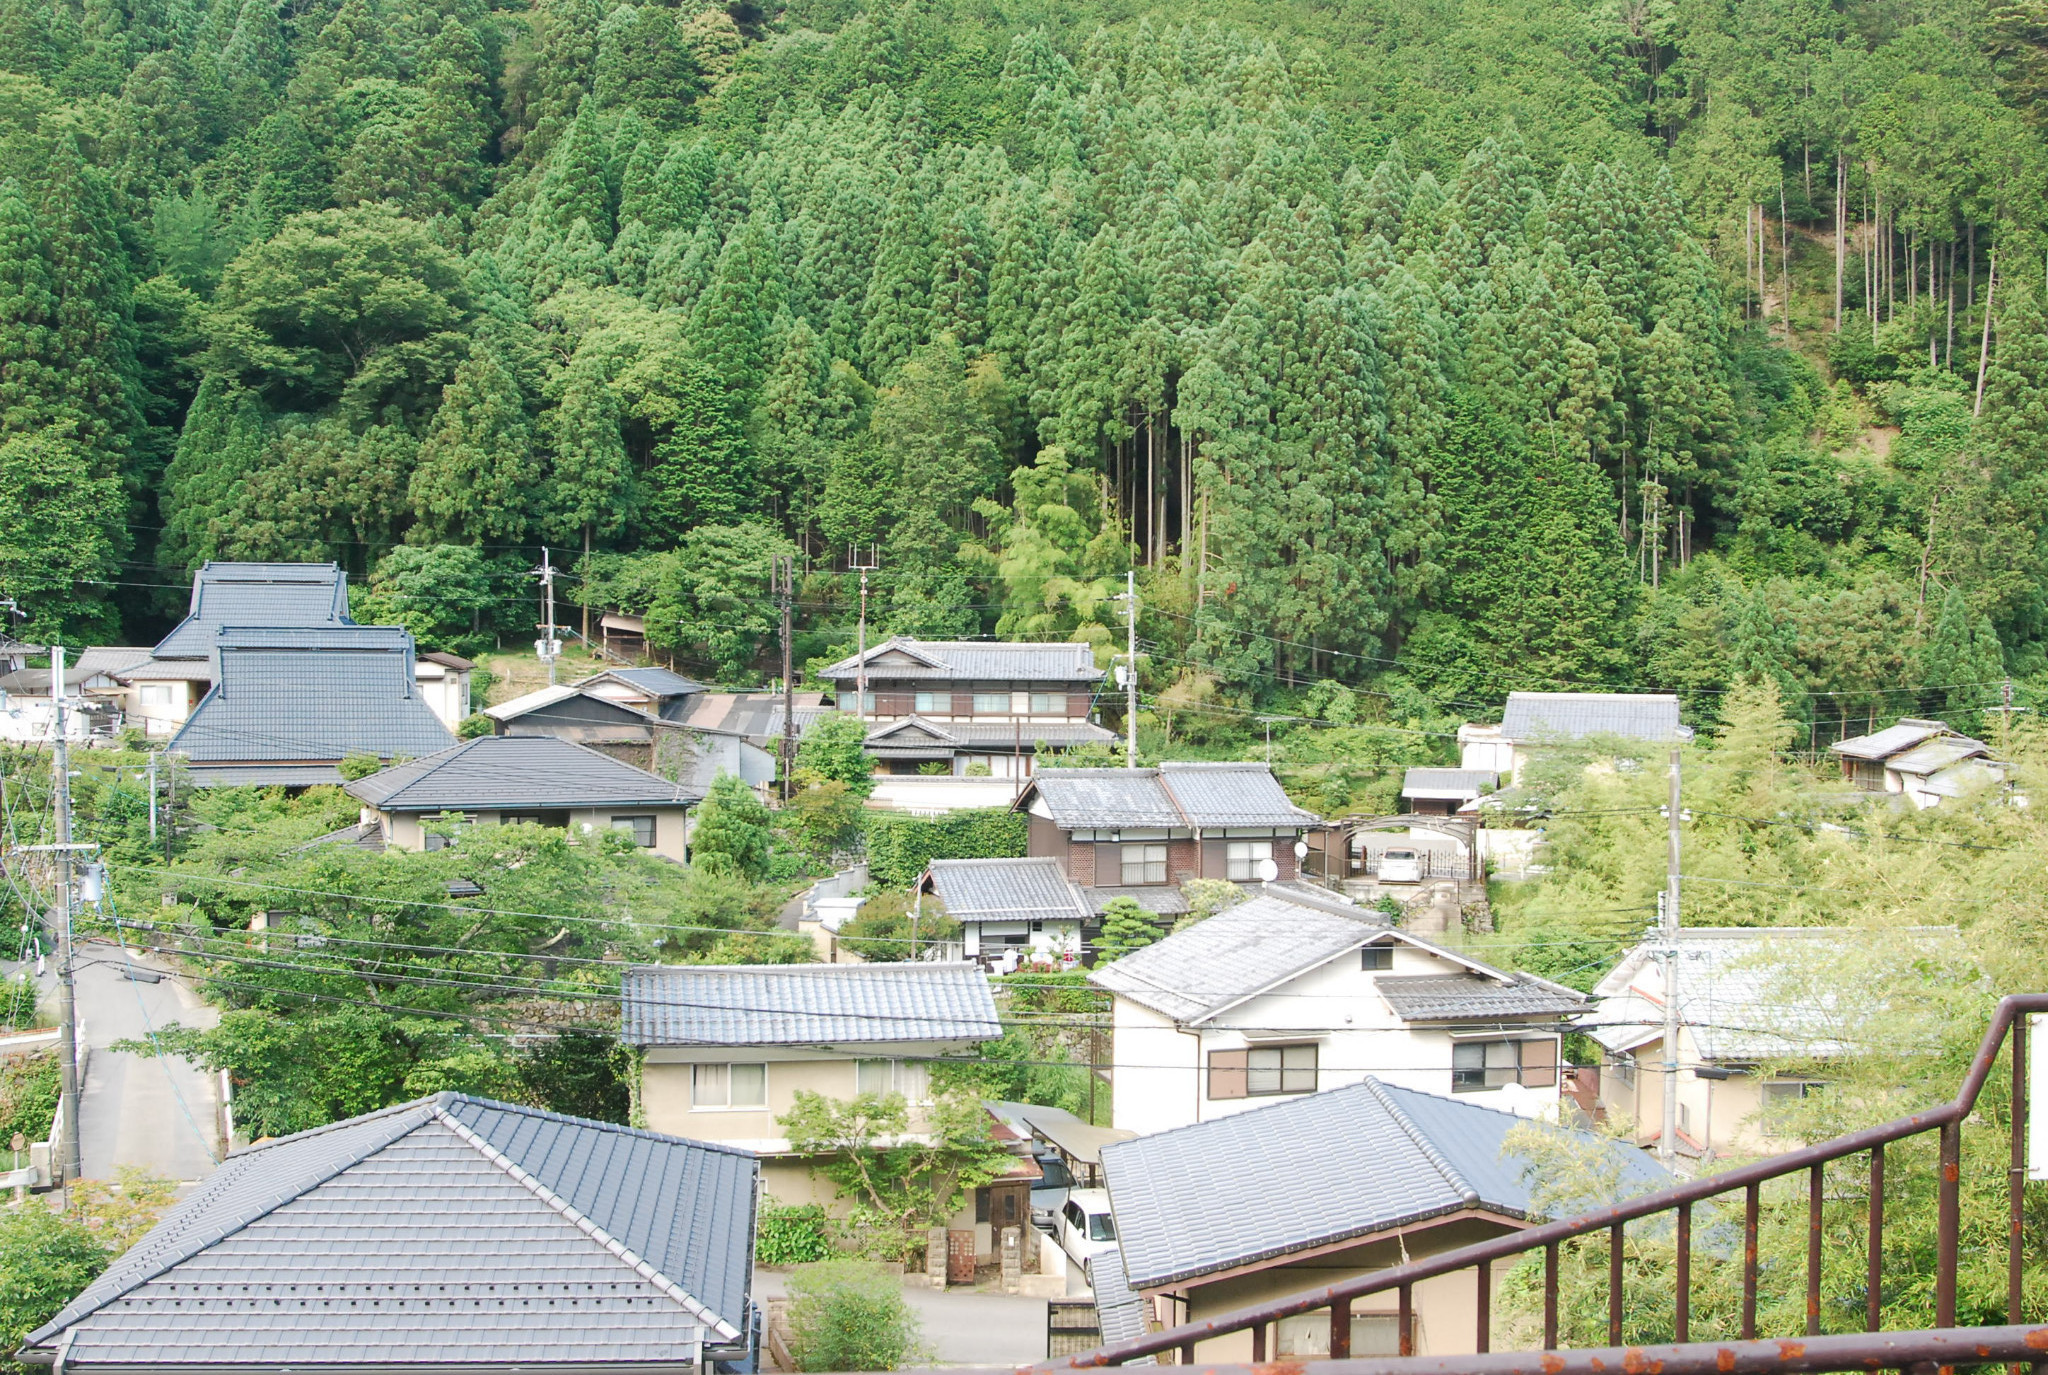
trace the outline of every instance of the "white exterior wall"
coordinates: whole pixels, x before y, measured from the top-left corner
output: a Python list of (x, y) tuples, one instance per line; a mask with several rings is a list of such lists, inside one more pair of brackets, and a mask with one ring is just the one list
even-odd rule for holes
[[(1441, 1025), (1412, 1026), (1399, 1019), (1373, 986), (1378, 973), (1362, 970), (1355, 949), (1194, 1029), (1179, 1028), (1171, 1019), (1118, 995), (1114, 1010), (1114, 1125), (1143, 1135), (1273, 1104), (1290, 1094), (1210, 1099), (1206, 1071), (1209, 1053), (1264, 1045), (1314, 1043), (1318, 1046), (1317, 1091), (1338, 1088), (1372, 1077), (1391, 1084), (1445, 1096), (1452, 1096), (1452, 1045), (1465, 1039), (1559, 1039), (1554, 1032), (1491, 1029), (1471, 1034)], [(1547, 1089), (1513, 1086), (1455, 1094), (1460, 1100), (1528, 1117), (1555, 1109), (1561, 1091), (1555, 1083)], [(1450, 974), (1463, 967), (1412, 945), (1395, 944), (1391, 976)]]
[(428, 661), (419, 661), (415, 667), (415, 679), (422, 698), (435, 714), (451, 731), (471, 713), (469, 673)]
[[(1056, 961), (1064, 957), (1078, 958), (1081, 953), (1081, 930), (1079, 921), (1041, 921), (1035, 931), (1031, 921), (963, 921), (962, 928), (965, 955), (970, 958), (1016, 951)], [(1016, 936), (1025, 937), (1021, 945), (1013, 943), (1005, 938)]]

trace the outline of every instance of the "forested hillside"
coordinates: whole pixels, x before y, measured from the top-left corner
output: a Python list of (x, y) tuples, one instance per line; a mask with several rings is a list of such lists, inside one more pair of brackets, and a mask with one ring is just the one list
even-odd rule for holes
[(806, 0), (778, 9), (567, 0), (0, 0), (0, 513), (0, 584), (36, 635), (148, 642), (205, 558), (337, 559), (350, 569), (365, 617), (405, 620), (433, 647), (530, 639), (537, 546), (554, 545), (571, 602), (645, 613), (656, 647), (722, 682), (758, 682), (773, 625), (768, 559), (798, 552), (803, 656), (851, 638), (850, 548), (873, 548), (878, 625), (915, 634), (1111, 637), (1125, 568), (1140, 569), (1149, 695), (1178, 708), (1244, 713), (1275, 689), (1322, 679), (1371, 689), (1398, 717), (1485, 705), (1509, 687), (1670, 687), (1701, 716), (1737, 677), (1773, 679), (1797, 715), (1823, 726), (1914, 705), (1966, 713), (2047, 666), (2048, 360), (2040, 90), (2048, 80), (2048, 6), (1866, 0), (1581, 4), (1558, 0), (1352, 0), (1344, 6)]

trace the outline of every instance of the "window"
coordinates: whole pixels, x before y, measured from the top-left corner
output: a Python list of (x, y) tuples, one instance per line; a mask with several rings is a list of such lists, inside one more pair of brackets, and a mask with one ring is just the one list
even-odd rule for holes
[(1305, 1044), (1210, 1052), (1208, 1064), (1208, 1098), (1216, 1100), (1315, 1092), (1318, 1058), (1315, 1044)]
[(1066, 694), (1035, 692), (1030, 694), (1030, 714), (1035, 715), (1066, 715), (1068, 710)]
[(1125, 886), (1158, 885), (1167, 883), (1167, 861), (1168, 847), (1164, 844), (1125, 844), (1120, 847), (1120, 885)]
[[(1277, 1356), (1322, 1359), (1328, 1357), (1330, 1321), (1326, 1311), (1282, 1318), (1278, 1324)], [(1398, 1314), (1354, 1314), (1351, 1323), (1351, 1350), (1354, 1357), (1399, 1355)], [(1419, 1331), (1419, 1321), (1411, 1319), (1411, 1331)]]
[(656, 818), (651, 815), (616, 816), (610, 818), (612, 829), (630, 833), (636, 846), (652, 849), (656, 842)]
[(1391, 971), (1393, 950), (1390, 945), (1367, 945), (1361, 949), (1361, 971)]
[(1622, 1087), (1633, 1088), (1636, 1081), (1636, 1063), (1632, 1056), (1618, 1053), (1609, 1063), (1607, 1069)]
[(520, 824), (533, 824), (545, 827), (567, 829), (569, 825), (569, 813), (565, 810), (557, 811), (548, 811), (504, 812), (500, 814), (500, 822), (505, 825)]
[(920, 691), (914, 694), (914, 711), (919, 714), (951, 714), (952, 698), (949, 692)]
[(864, 1095), (901, 1094), (908, 1102), (917, 1103), (928, 1099), (928, 1079), (926, 1068), (923, 1063), (877, 1059), (856, 1061), (856, 1093)]
[(1259, 841), (1227, 841), (1227, 859), (1226, 876), (1229, 880), (1242, 882), (1257, 881), (1262, 877), (1261, 865), (1273, 857), (1273, 843), (1269, 840)]
[(1826, 1087), (1823, 1083), (1808, 1081), (1778, 1081), (1761, 1084), (1762, 1109), (1761, 1113), (1762, 1125), (1767, 1134), (1777, 1134), (1789, 1125), (1788, 1119), (1802, 1101), (1817, 1094)]
[(1526, 1087), (1554, 1087), (1557, 1083), (1557, 1041), (1548, 1039), (1524, 1041), (1457, 1042), (1452, 1049), (1452, 1087), (1454, 1092), (1483, 1091), (1518, 1083)]
[(693, 1066), (692, 1087), (692, 1108), (761, 1108), (766, 1106), (766, 1066), (761, 1064), (702, 1064)]
[(876, 709), (876, 694), (871, 691), (864, 694), (852, 691), (843, 691), (836, 694), (837, 707), (840, 711), (852, 713), (874, 714)]
[(173, 687), (169, 684), (142, 684), (139, 689), (139, 702), (145, 706), (170, 706), (173, 702)]
[(1088, 1214), (1087, 1236), (1091, 1241), (1117, 1241), (1117, 1236), (1112, 1215), (1101, 1213)]
[(978, 692), (973, 694), (973, 710), (976, 715), (991, 714), (1009, 714), (1011, 710), (1011, 695), (1007, 692)]

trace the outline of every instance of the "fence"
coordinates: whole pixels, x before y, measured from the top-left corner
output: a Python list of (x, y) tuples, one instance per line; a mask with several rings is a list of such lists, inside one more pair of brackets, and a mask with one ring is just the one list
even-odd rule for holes
[[(1453, 1370), (1469, 1375), (1577, 1375), (1581, 1372), (1651, 1371), (1676, 1375), (1895, 1368), (1964, 1363), (2048, 1361), (2048, 1328), (2021, 1326), (2027, 1121), (2026, 1013), (2048, 1012), (2048, 993), (2003, 998), (1953, 1100), (1929, 1110), (1581, 1215), (1081, 1353), (1056, 1364), (1066, 1367), (1112, 1366), (1177, 1351), (1182, 1363), (1193, 1363), (1197, 1341), (1249, 1330), (1254, 1363), (1267, 1359), (1269, 1328), (1283, 1318), (1329, 1310), (1330, 1375), (1377, 1371), (1410, 1375)], [(2006, 1238), (2007, 1326), (1956, 1329), (1962, 1123), (1971, 1114), (2009, 1036), (2012, 1097)], [(1886, 1146), (1927, 1134), (1939, 1134), (1933, 1329), (1881, 1332), (1885, 1246)], [(1414, 1290), (1421, 1280), (1470, 1271), (1476, 1286), (1476, 1356), (1350, 1361), (1351, 1305), (1356, 1299), (1392, 1291), (1397, 1295), (1400, 1358), (1414, 1358)], [(1826, 1166), (1868, 1157), (1865, 1332), (1820, 1336)], [(1803, 1340), (1757, 1341), (1760, 1200), (1764, 1184), (1803, 1175), (1807, 1205)], [(1740, 1342), (1691, 1342), (1693, 1223), (1699, 1204), (1740, 1194)], [(1623, 1349), (1625, 1231), (1629, 1223), (1668, 1216), (1676, 1231), (1672, 1346)], [(1607, 1336), (1609, 1349), (1558, 1353), (1560, 1248), (1567, 1240), (1607, 1234)], [(1493, 1267), (1542, 1254), (1543, 1344), (1549, 1354), (1511, 1353), (1491, 1356)]]

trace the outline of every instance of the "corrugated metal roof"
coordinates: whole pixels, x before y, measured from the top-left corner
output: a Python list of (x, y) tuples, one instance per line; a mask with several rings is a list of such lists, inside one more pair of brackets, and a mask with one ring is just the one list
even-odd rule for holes
[(1267, 764), (1256, 762), (1162, 762), (1160, 776), (1168, 795), (1191, 824), (1199, 827), (1266, 826), (1290, 827), (1318, 821), (1319, 817), (1291, 803)]
[[(1708, 1060), (1748, 1062), (1845, 1054), (1845, 1024), (1866, 1009), (1867, 988), (1862, 982), (1840, 989), (1834, 979), (1814, 977), (1815, 968), (1867, 945), (1874, 935), (1837, 927), (1714, 928), (1683, 928), (1677, 941), (1679, 1013), (1697, 1051)], [(1594, 1009), (1577, 1024), (1610, 1050), (1624, 1050), (1662, 1032), (1663, 1005), (1631, 990), (1639, 987), (1658, 997), (1665, 984), (1657, 962), (1661, 939), (1637, 946), (1594, 987)], [(1935, 958), (1962, 972), (1973, 966), (1955, 927), (1909, 927), (1882, 931), (1883, 946), (1916, 962)]]
[(1984, 742), (1961, 736), (1947, 736), (1931, 740), (1885, 761), (1886, 768), (1902, 773), (1916, 775), (1929, 775), (1968, 759), (1988, 754), (1989, 748)]
[(998, 859), (933, 860), (929, 867), (931, 885), (949, 916), (963, 922), (1050, 920), (1083, 920), (1088, 914), (1079, 892), (1053, 858), (1004, 858)]
[(658, 717), (626, 703), (598, 696), (576, 687), (556, 686), (536, 690), (484, 710), (484, 714), (499, 722), (510, 722), (547, 708), (560, 707), (564, 709), (550, 713), (552, 719), (564, 724), (616, 725), (635, 724), (652, 727), (663, 724)]
[(1413, 767), (1405, 771), (1401, 796), (1412, 798), (1460, 800), (1474, 798), (1498, 786), (1498, 774), (1492, 771), (1445, 768)]
[(1946, 723), (1930, 719), (1902, 718), (1891, 726), (1871, 734), (1837, 741), (1829, 747), (1830, 751), (1848, 758), (1873, 762), (1886, 759), (1932, 738), (1949, 733)]
[[(1526, 1220), (1538, 1215), (1519, 1160), (1502, 1154), (1508, 1132), (1528, 1122), (1512, 1114), (1370, 1080), (1103, 1147), (1102, 1157), (1128, 1283), (1141, 1290), (1352, 1239), (1472, 1207)], [(1669, 1183), (1668, 1176), (1648, 1158), (1618, 1141), (1573, 1132), (1591, 1150), (1611, 1152), (1623, 1179), (1641, 1193)]]
[[(1094, 664), (1092, 647), (1086, 644), (955, 641), (931, 641), (897, 637), (866, 651), (869, 681), (883, 680), (1096, 683), (1105, 676)], [(818, 677), (828, 681), (851, 683), (858, 678), (861, 656), (855, 655), (818, 671)], [(900, 664), (876, 662), (899, 657), (912, 661)]]
[(1480, 1020), (1538, 1015), (1573, 1015), (1584, 1011), (1588, 1001), (1583, 994), (1528, 974), (1514, 974), (1508, 983), (1472, 973), (1437, 975), (1399, 976), (1382, 975), (1374, 982), (1378, 992), (1404, 1021)]
[(974, 964), (909, 962), (865, 965), (703, 966), (638, 965), (630, 967), (623, 978), (622, 1041), (635, 1045), (819, 1046), (863, 1042), (946, 1041), (980, 1042), (1002, 1034), (987, 977)]
[(1511, 741), (1579, 740), (1597, 736), (1618, 736), (1656, 742), (1674, 742), (1691, 738), (1691, 730), (1680, 723), (1680, 698), (1667, 694), (1510, 692), (1501, 723), (1502, 736)]
[(28, 1342), (46, 1352), (64, 1339), (74, 1365), (172, 1365), (618, 1363), (691, 1360), (704, 1330), (725, 1341), (746, 1329), (757, 1164), (748, 1152), (447, 1093), (240, 1151)]
[(552, 736), (481, 736), (428, 756), (399, 764), (347, 785), (346, 792), (369, 805), (391, 812), (429, 812), (511, 808), (556, 808), (694, 804), (702, 797), (658, 776), (581, 745)]
[(217, 637), (218, 678), (168, 747), (186, 753), (194, 764), (334, 761), (356, 752), (385, 758), (426, 755), (448, 747), (455, 739), (420, 695), (413, 677), (411, 636), (401, 628), (348, 626), (329, 628), (224, 629)]
[(157, 658), (205, 658), (214, 653), (216, 632), (223, 626), (349, 626), (345, 572), (334, 564), (208, 562), (195, 574), (188, 616), (154, 647)]

